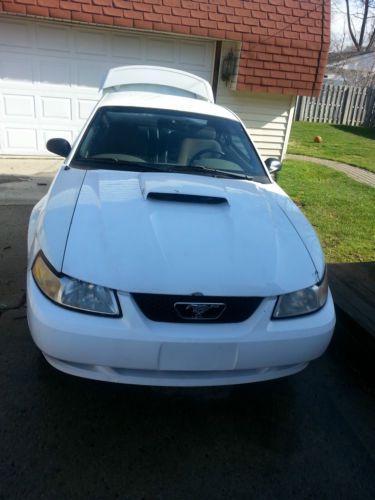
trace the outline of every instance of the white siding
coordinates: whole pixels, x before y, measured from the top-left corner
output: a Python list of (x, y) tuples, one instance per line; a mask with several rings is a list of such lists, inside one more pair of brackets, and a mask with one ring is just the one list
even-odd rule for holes
[[(294, 109), (295, 98), (292, 96), (288, 96), (280, 94), (270, 94), (254, 92), (238, 91), (232, 90), (230, 83), (228, 86), (219, 78), (219, 82), (216, 101), (217, 103), (230, 109), (238, 115), (244, 123), (252, 137), (257, 148), (264, 159), (271, 157), (276, 157), (281, 159), (285, 153), (285, 147), (289, 138), (290, 125)], [(237, 53), (238, 47), (224, 43), (222, 51), (222, 58), (225, 57), (231, 48)]]

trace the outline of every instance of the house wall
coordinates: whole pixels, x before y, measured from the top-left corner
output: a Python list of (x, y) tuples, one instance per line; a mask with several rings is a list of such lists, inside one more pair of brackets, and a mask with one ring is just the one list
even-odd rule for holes
[(241, 46), (239, 57), (238, 76), (236, 83), (237, 90), (290, 95), (318, 95), (323, 77), (329, 46), (330, 2), (326, 0), (254, 0), (250, 1), (236, 0), (149, 0), (139, 1), (115, 0), (0, 0), (0, 12), (21, 15), (65, 20), (65, 21), (178, 34), (188, 37), (197, 36), (220, 40), (230, 40), (239, 42)]

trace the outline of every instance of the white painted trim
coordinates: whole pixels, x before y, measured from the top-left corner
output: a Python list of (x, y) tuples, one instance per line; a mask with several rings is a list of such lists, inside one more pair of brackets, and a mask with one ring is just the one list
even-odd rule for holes
[(286, 131), (285, 130), (284, 142), (281, 156), (281, 160), (282, 162), (286, 154), (290, 135), (290, 133), (293, 121), (295, 109), (296, 100), (296, 96), (291, 96), (289, 113)]

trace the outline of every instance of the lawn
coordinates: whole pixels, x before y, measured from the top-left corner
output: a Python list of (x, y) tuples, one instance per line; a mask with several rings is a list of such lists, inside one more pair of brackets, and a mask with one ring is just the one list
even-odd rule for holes
[[(375, 172), (375, 128), (356, 127), (340, 125), (324, 124), (300, 122), (294, 122), (291, 133), (288, 150), (288, 153), (305, 155), (334, 160), (366, 169)], [(315, 143), (314, 139), (315, 135), (322, 137), (322, 143)]]
[(322, 166), (310, 163), (289, 160), (283, 163), (283, 169), (279, 175), (278, 182), (283, 189), (288, 193), (303, 211), (315, 228), (319, 236), (328, 262), (358, 262), (375, 261), (375, 189), (352, 180), (343, 174)]

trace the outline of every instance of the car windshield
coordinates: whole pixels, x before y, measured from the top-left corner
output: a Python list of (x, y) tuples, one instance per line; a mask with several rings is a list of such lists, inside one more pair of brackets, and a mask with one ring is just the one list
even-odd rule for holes
[(103, 107), (98, 110), (88, 127), (74, 156), (71, 166), (85, 168), (104, 168), (116, 170), (176, 172), (248, 179), (266, 183), (270, 181), (258, 156), (242, 125), (237, 121), (214, 116), (202, 115), (179, 111), (172, 111), (127, 107)]

